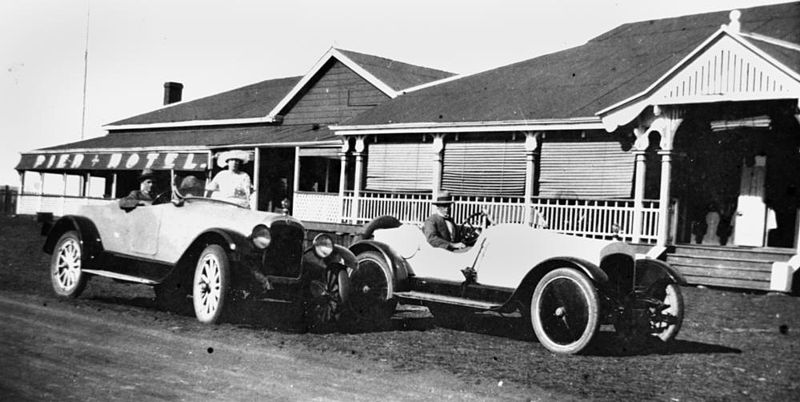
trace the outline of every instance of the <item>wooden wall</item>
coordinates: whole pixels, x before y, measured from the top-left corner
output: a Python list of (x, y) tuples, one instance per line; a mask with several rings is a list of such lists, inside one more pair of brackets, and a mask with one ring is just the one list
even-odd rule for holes
[(285, 114), (283, 124), (289, 124), (339, 123), (343, 121), (373, 107), (389, 99), (390, 98), (338, 60), (332, 59), (309, 84), (293, 104), (288, 105), (288, 110)]

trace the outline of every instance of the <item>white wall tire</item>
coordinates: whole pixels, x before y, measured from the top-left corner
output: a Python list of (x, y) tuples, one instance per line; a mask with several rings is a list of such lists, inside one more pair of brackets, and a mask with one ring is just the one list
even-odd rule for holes
[(61, 236), (58, 241), (51, 257), (50, 270), (51, 284), (56, 294), (61, 297), (74, 298), (78, 297), (85, 288), (87, 281), (87, 275), (82, 271), (83, 263), (83, 247), (76, 231), (68, 231)]
[(228, 257), (223, 248), (218, 245), (209, 245), (203, 251), (198, 259), (192, 284), (192, 294), (194, 310), (198, 321), (205, 324), (217, 324), (222, 321), (229, 297), (230, 277), (230, 265)]
[(530, 305), (530, 314), (531, 322), (535, 335), (543, 346), (554, 353), (567, 354), (576, 354), (582, 351), (593, 339), (599, 327), (599, 300), (596, 289), (590, 280), (584, 274), (573, 268), (558, 268), (545, 275), (539, 282), (534, 290)]

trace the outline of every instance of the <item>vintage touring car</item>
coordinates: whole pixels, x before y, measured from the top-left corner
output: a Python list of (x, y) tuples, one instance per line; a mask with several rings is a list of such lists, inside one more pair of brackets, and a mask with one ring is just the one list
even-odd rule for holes
[(303, 250), (306, 230), (300, 221), (286, 214), (254, 211), (226, 201), (182, 195), (177, 189), (156, 198), (153, 203), (126, 210), (114, 202), (99, 206), (84, 206), (75, 214), (62, 217), (48, 228), (44, 251), (52, 255), (50, 267), (52, 286), (58, 296), (78, 297), (91, 276), (101, 276), (123, 281), (153, 285), (158, 306), (189, 313), (193, 311), (199, 321), (212, 324), (220, 322), (232, 310), (235, 294), (258, 300), (299, 305), (310, 330), (329, 326), (342, 312), (348, 291), (348, 272), (357, 266), (354, 255), (345, 248), (337, 245), (326, 235), (317, 236), (310, 247)]
[(436, 315), (438, 311), (493, 311), (499, 313), (521, 313), (530, 323), (530, 327), (542, 345), (553, 352), (571, 354), (582, 352), (592, 340), (602, 324), (612, 324), (623, 339), (633, 341), (651, 337), (667, 342), (675, 338), (682, 324), (684, 308), (680, 285), (685, 283), (681, 275), (665, 263), (655, 259), (637, 258), (631, 246), (621, 242), (570, 236), (519, 224), (501, 224), (481, 230), (472, 224), (482, 216), (476, 213), (461, 225), (472, 246), (464, 250), (452, 251), (431, 247), (419, 227), (402, 223), (390, 216), (380, 217), (365, 226), (361, 240), (350, 247), (359, 262), (359, 268), (350, 275), (351, 304), (358, 315), (376, 323), (390, 315), (398, 301), (425, 304)]

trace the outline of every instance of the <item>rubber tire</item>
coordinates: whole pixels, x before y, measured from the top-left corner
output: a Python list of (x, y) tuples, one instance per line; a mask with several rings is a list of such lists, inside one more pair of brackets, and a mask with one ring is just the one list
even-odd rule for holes
[[(350, 273), (350, 285), (349, 310), (357, 325), (369, 329), (384, 329), (388, 327), (398, 301), (392, 296), (393, 282), (392, 272), (381, 253), (371, 250), (360, 253), (357, 257), (359, 264), (357, 268)], [(368, 268), (371, 272), (365, 272)], [(379, 268), (380, 273), (376, 272)]]
[(328, 300), (311, 300), (308, 304), (305, 313), (306, 328), (309, 332), (316, 333), (326, 333), (335, 330), (346, 301), (346, 296), (349, 292), (349, 280), (345, 269), (338, 271), (336, 276), (336, 280), (323, 285), (327, 293), (332, 295), (334, 305), (333, 310), (327, 310), (331, 305), (324, 305)]
[(227, 254), (221, 246), (213, 244), (207, 246), (200, 255), (197, 262), (192, 283), (192, 296), (195, 315), (200, 322), (206, 324), (218, 324), (223, 320), (225, 311), (230, 298), (230, 264)]
[(667, 294), (664, 300), (665, 303), (670, 305), (670, 308), (663, 312), (669, 312), (675, 316), (677, 322), (671, 325), (664, 331), (659, 334), (655, 335), (655, 337), (666, 343), (670, 342), (675, 339), (681, 328), (684, 317), (684, 302), (681, 290), (679, 285), (673, 282), (672, 282), (667, 285)]
[[(548, 273), (539, 281), (533, 293), (530, 305), (530, 316), (533, 330), (540, 343), (551, 352), (562, 354), (577, 354), (584, 350), (590, 343), (599, 329), (599, 300), (597, 292), (591, 280), (581, 272), (573, 268), (558, 268)], [(559, 334), (547, 327), (561, 324), (557, 321), (553, 321), (552, 325), (546, 325), (541, 318), (545, 313), (542, 308), (553, 309), (554, 305), (544, 298), (554, 291), (564, 290), (563, 285), (570, 286), (579, 291), (575, 296), (580, 298), (581, 302), (568, 306), (563, 306), (563, 300), (553, 312), (554, 316), (560, 308), (571, 307), (567, 311), (562, 311), (563, 317), (577, 318), (584, 319), (586, 323), (573, 321), (572, 324), (582, 324), (583, 328), (573, 341), (562, 342), (553, 338)], [(584, 308), (578, 315), (569, 315), (570, 310), (575, 311), (575, 308)], [(569, 324), (566, 318), (562, 322)]]
[(83, 263), (83, 250), (81, 241), (76, 231), (68, 231), (61, 236), (57, 242), (51, 257), (50, 266), (50, 271), (51, 283), (54, 291), (59, 297), (72, 298), (76, 298), (82, 293), (86, 286), (89, 277), (82, 271)]

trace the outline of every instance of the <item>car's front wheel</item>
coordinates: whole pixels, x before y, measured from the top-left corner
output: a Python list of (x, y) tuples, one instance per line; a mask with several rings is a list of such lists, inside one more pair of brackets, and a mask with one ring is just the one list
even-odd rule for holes
[(382, 254), (376, 251), (366, 251), (357, 256), (359, 265), (350, 275), (350, 284), (352, 291), (349, 303), (350, 310), (358, 325), (369, 328), (382, 329), (388, 326), (391, 317), (394, 312), (397, 302), (392, 293), (392, 283), (391, 270)]
[(192, 284), (192, 293), (195, 315), (200, 322), (207, 324), (216, 324), (221, 321), (229, 298), (230, 276), (230, 265), (228, 257), (223, 248), (218, 245), (213, 244), (206, 247), (201, 254), (197, 263)]
[(534, 290), (530, 305), (530, 318), (535, 335), (543, 346), (554, 353), (575, 354), (580, 352), (591, 342), (599, 327), (599, 299), (595, 288), (590, 280), (584, 274), (573, 268), (558, 268), (545, 275), (540, 281)]
[(51, 258), (50, 270), (52, 287), (57, 295), (62, 297), (75, 298), (79, 296), (85, 288), (87, 281), (87, 276), (82, 270), (82, 247), (80, 239), (76, 231), (68, 231), (61, 236), (58, 241)]

